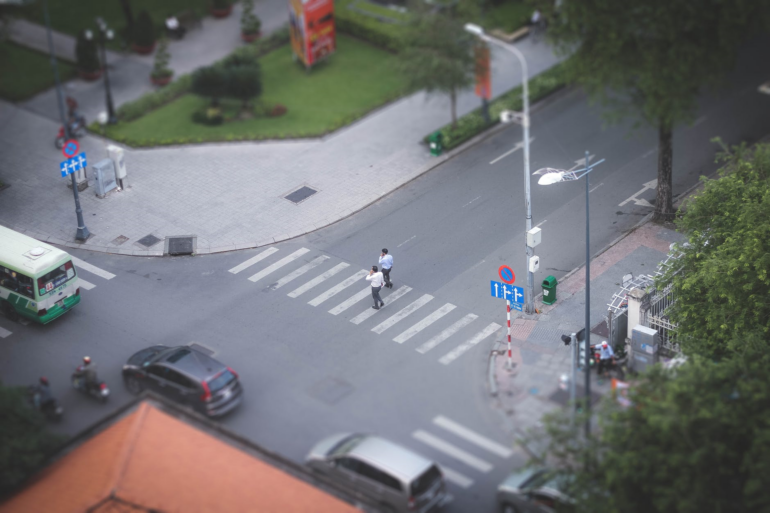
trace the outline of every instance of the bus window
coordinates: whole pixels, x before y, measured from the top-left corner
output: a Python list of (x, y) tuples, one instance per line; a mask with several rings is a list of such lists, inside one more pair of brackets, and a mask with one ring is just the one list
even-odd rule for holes
[(4, 287), (27, 297), (34, 298), (33, 279), (27, 276), (16, 272), (4, 267), (0, 267), (2, 274), (0, 278), (0, 286)]
[(67, 261), (62, 265), (42, 276), (38, 278), (38, 294), (42, 296), (62, 285), (76, 276), (74, 267), (71, 261)]

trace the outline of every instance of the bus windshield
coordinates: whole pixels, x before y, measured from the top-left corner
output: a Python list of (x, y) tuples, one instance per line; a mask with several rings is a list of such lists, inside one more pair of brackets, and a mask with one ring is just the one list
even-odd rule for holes
[(38, 278), (38, 292), (39, 296), (42, 296), (62, 285), (75, 277), (76, 273), (72, 261), (68, 261), (53, 270)]

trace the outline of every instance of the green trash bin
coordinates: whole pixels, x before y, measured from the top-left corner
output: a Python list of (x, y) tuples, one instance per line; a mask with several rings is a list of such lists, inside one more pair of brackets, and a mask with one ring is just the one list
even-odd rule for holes
[(553, 304), (556, 300), (556, 295), (557, 281), (554, 276), (549, 276), (544, 279), (542, 283), (543, 293), (543, 303), (549, 305)]
[(442, 154), (443, 150), (443, 136), (439, 130), (429, 135), (429, 142), (430, 152), (432, 156), (438, 156)]

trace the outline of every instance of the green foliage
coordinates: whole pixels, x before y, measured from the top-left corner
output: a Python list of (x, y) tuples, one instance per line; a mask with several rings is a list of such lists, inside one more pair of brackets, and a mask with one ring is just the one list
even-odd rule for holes
[(629, 397), (634, 406), (624, 409), (614, 403), (606, 403), (597, 411), (598, 429), (594, 426), (594, 437), (588, 443), (570, 428), (567, 412), (561, 411), (544, 419), (544, 436), (533, 435), (547, 445), (546, 458), (552, 468), (572, 478), (570, 495), (578, 500), (577, 512), (614, 513), (679, 513), (768, 511), (770, 507), (770, 490), (766, 487), (770, 476), (770, 426), (766, 408), (770, 401), (770, 356), (765, 348), (754, 346), (735, 359), (717, 364), (696, 356), (672, 372), (656, 366), (631, 386)]
[(26, 402), (26, 390), (22, 387), (9, 387), (0, 385), (0, 441), (0, 497), (10, 492), (43, 463), (46, 458), (62, 443), (61, 437), (51, 434), (47, 429), (45, 419)]
[(168, 49), (168, 41), (166, 37), (162, 37), (160, 41), (154, 57), (154, 65), (152, 75), (155, 78), (165, 78), (173, 75), (173, 71), (169, 68), (170, 56)]
[(96, 36), (92, 31), (90, 41), (86, 36), (86, 30), (82, 30), (78, 35), (76, 42), (76, 50), (75, 48), (77, 66), (81, 71), (88, 72), (94, 72), (102, 68), (98, 55), (98, 49), (96, 40)]
[(258, 34), (261, 29), (261, 21), (254, 13), (254, 0), (243, 0), (242, 14), (241, 17), (241, 30), (243, 34), (249, 35)]
[(770, 351), (770, 250), (770, 144), (761, 144), (750, 150), (739, 146), (721, 156), (725, 164), (718, 180), (704, 180), (704, 189), (685, 205), (684, 214), (677, 222), (679, 229), (688, 236), (688, 243), (677, 248), (682, 252), (680, 272), (675, 274), (676, 269), (669, 270), (658, 283), (659, 287), (672, 286), (677, 300), (669, 312), (671, 319), (678, 324), (678, 339), (686, 352), (701, 354), (709, 358), (723, 358), (741, 350), (747, 338), (753, 335), (764, 342), (766, 350)]
[(499, 2), (487, 4), (479, 24), (489, 30), (500, 29), (506, 32), (510, 33), (528, 25), (531, 16), (534, 9), (526, 3), (520, 0), (507, 0)]
[(139, 15), (134, 26), (132, 37), (132, 42), (138, 46), (143, 47), (150, 47), (156, 42), (155, 28), (148, 11), (142, 10)]
[(228, 85), (227, 78), (227, 70), (222, 66), (213, 65), (197, 69), (192, 75), (192, 83), (191, 92), (197, 95), (209, 98), (212, 106), (217, 105), (219, 99), (226, 95)]
[(262, 93), (262, 86), (260, 68), (257, 64), (249, 66), (239, 66), (227, 68), (226, 75), (227, 88), (226, 95), (241, 101), (244, 109), (248, 106), (249, 101)]
[[(53, 86), (54, 80), (50, 59), (47, 55), (15, 44), (9, 41), (0, 42), (0, 91), (0, 97), (10, 101), (22, 101), (35, 95)], [(75, 67), (63, 60), (57, 58), (57, 65), (60, 78), (63, 82), (76, 75)]]
[(211, 4), (214, 9), (222, 9), (220, 10), (228, 9), (232, 4), (232, 0), (211, 0)]
[(402, 24), (382, 21), (375, 16), (366, 14), (356, 7), (357, 0), (340, 0), (335, 3), (335, 26), (338, 31), (362, 39), (382, 48), (395, 52), (401, 48), (401, 40), (407, 28)]

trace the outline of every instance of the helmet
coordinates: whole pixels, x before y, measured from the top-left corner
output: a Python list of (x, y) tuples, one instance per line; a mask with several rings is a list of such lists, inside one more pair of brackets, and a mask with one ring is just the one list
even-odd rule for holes
[(84, 364), (86, 364), (87, 365), (91, 363), (91, 358), (89, 356), (85, 356), (83, 359)]
[(39, 381), (41, 385), (48, 385), (48, 379), (45, 377), (40, 377)]
[(603, 341), (602, 343), (602, 347), (608, 347), (608, 345), (607, 341)]

